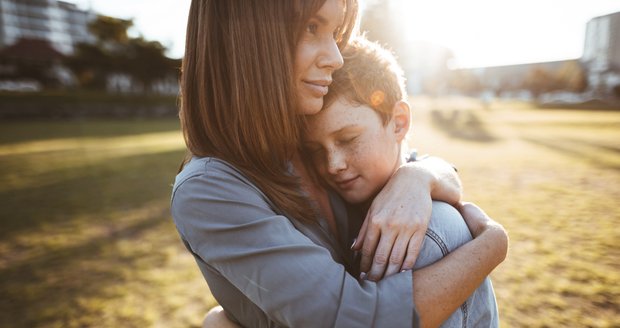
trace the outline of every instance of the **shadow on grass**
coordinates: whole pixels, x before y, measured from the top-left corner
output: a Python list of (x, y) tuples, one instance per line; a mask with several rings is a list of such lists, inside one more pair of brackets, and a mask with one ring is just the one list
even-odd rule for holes
[[(144, 278), (136, 274), (139, 263), (147, 261), (152, 268), (163, 266), (167, 258), (164, 252), (136, 252), (132, 254), (120, 254), (115, 251), (118, 243), (140, 238), (146, 231), (158, 228), (167, 222), (162, 218), (163, 214), (158, 217), (148, 217), (113, 233), (84, 243), (43, 253), (27, 261), (0, 271), (0, 290), (3, 296), (0, 302), (0, 311), (7, 315), (7, 322), (0, 321), (1, 326), (23, 327), (46, 326), (52, 323), (75, 324), (78, 318), (92, 317), (94, 312), (106, 310), (92, 304), (82, 303), (92, 298), (102, 299), (119, 297), (118, 293), (110, 290), (114, 285), (121, 284), (131, 280), (135, 283)], [(134, 316), (131, 320), (133, 325), (139, 323), (139, 316)], [(87, 325), (98, 323), (82, 322)]]
[[(37, 230), (41, 224), (49, 225), (85, 216), (94, 217), (99, 221), (109, 220), (111, 213), (120, 209), (139, 207), (154, 199), (169, 198), (176, 168), (182, 159), (183, 151), (169, 151), (155, 154), (146, 154), (93, 164), (77, 170), (72, 168), (51, 170), (34, 178), (42, 182), (29, 187), (0, 192), (0, 198), (6, 206), (0, 222), (0, 240), (25, 230)], [(45, 185), (44, 181), (53, 181)]]
[(431, 113), (431, 119), (434, 126), (451, 137), (461, 139), (478, 142), (492, 142), (497, 139), (489, 130), (486, 126), (485, 122), (479, 117), (479, 114), (471, 110), (457, 110), (447, 111), (433, 110)]
[[(183, 149), (127, 152), (122, 144), (100, 152), (95, 140), (95, 148), (78, 148), (74, 150), (52, 151), (48, 154), (34, 153), (0, 156), (0, 194), (3, 204), (0, 228), (0, 327), (141, 327), (159, 324), (172, 327), (188, 326), (205, 311), (205, 285), (188, 287), (183, 283), (204, 283), (198, 273), (192, 258), (186, 254), (175, 230), (169, 212), (170, 191), (176, 171), (184, 153)], [(171, 123), (150, 121), (141, 126), (136, 122), (90, 122), (82, 128), (109, 133), (109, 137), (153, 132), (168, 128)], [(67, 136), (79, 139), (75, 129), (59, 124), (49, 124), (46, 134), (52, 138)], [(40, 123), (23, 124), (29, 132)], [(43, 136), (35, 135), (22, 141), (35, 140)]]
[(617, 148), (581, 140), (580, 141), (570, 140), (547, 139), (541, 138), (522, 137), (522, 139), (530, 143), (545, 147), (546, 148), (555, 152), (570, 156), (578, 160), (587, 161), (593, 165), (606, 169), (611, 169), (620, 171), (620, 164), (610, 161), (602, 159), (593, 152), (586, 151), (576, 146), (576, 145), (581, 144), (587, 145), (594, 148), (609, 150), (613, 152), (618, 152)]
[(179, 119), (173, 118), (167, 119), (157, 119), (141, 120), (137, 119), (131, 120), (127, 119), (119, 120), (97, 120), (93, 119), (87, 120), (63, 121), (26, 121), (0, 122), (0, 145), (14, 143), (35, 141), (60, 138), (101, 137), (114, 137), (136, 135), (150, 133), (176, 131), (180, 131)]
[[(135, 156), (93, 164), (80, 170), (62, 169), (50, 170), (44, 174), (63, 178), (52, 184), (4, 192), (0, 196), (7, 205), (0, 223), (0, 239), (4, 240), (5, 265), (0, 271), (0, 312), (7, 314), (5, 319), (0, 319), (0, 326), (22, 327), (45, 326), (150, 326), (152, 318), (140, 311), (139, 299), (157, 298), (162, 286), (154, 283), (149, 275), (153, 270), (164, 266), (170, 255), (165, 249), (166, 245), (181, 246), (169, 216), (168, 204), (176, 167), (182, 157), (183, 151), (169, 151), (160, 153)], [(170, 310), (171, 304), (163, 302), (159, 307)], [(107, 323), (96, 322), (105, 318)], [(151, 303), (148, 311), (154, 311)], [(125, 290), (123, 286), (132, 286)]]
[(572, 139), (567, 139), (569, 142), (577, 144), (581, 144), (593, 147), (603, 151), (608, 151), (620, 154), (620, 145), (618, 146), (593, 142), (588, 140), (578, 139), (570, 138)]

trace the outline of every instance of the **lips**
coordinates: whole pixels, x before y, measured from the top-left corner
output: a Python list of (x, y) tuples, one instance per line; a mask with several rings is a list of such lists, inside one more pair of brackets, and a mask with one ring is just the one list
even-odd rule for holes
[(358, 180), (359, 176), (356, 176), (351, 178), (334, 180), (334, 182), (336, 185), (338, 189), (345, 190), (352, 188), (356, 181)]
[(328, 86), (332, 83), (331, 79), (323, 79), (321, 80), (303, 80), (303, 82), (307, 88), (314, 96), (321, 97), (325, 96), (328, 92)]

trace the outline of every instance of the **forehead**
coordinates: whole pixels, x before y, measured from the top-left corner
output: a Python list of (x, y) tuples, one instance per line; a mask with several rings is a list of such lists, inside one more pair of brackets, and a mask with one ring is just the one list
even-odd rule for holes
[(317, 19), (323, 24), (327, 25), (329, 24), (340, 25), (343, 23), (345, 14), (344, 10), (345, 6), (344, 4), (344, 0), (326, 0), (322, 6), (319, 9), (313, 16), (313, 18)]
[(366, 105), (361, 105), (353, 103), (344, 97), (339, 97), (318, 113), (308, 117), (309, 128), (310, 134), (325, 133), (331, 133), (336, 132), (343, 128), (362, 125), (367, 126), (382, 126), (381, 120), (378, 114), (373, 109)]

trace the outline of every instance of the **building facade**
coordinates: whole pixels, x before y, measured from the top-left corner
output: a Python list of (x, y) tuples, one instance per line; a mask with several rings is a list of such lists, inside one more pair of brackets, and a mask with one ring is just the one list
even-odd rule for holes
[(583, 55), (581, 59), (588, 71), (588, 81), (590, 85), (590, 89), (596, 94), (605, 95), (612, 93), (614, 88), (620, 88), (620, 12), (607, 15), (596, 17), (590, 20), (587, 24), (585, 41)]
[(74, 45), (80, 42), (94, 42), (94, 37), (89, 33), (88, 24), (97, 17), (93, 11), (79, 9), (75, 4), (56, 0), (0, 0), (0, 50), (15, 44), (21, 39), (38, 40), (45, 40), (58, 51), (66, 56), (74, 53)]

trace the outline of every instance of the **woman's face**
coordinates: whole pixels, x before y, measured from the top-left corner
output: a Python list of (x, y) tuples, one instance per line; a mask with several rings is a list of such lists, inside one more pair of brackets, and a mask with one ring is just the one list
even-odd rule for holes
[(331, 83), (333, 71), (340, 68), (343, 64), (343, 59), (341, 55), (334, 36), (343, 22), (344, 16), (344, 5), (342, 0), (326, 0), (322, 7), (308, 21), (296, 48), (294, 67), (295, 86), (299, 103), (300, 114), (309, 115), (318, 113), (321, 109), (323, 104), (323, 97), (328, 93), (328, 87)]

